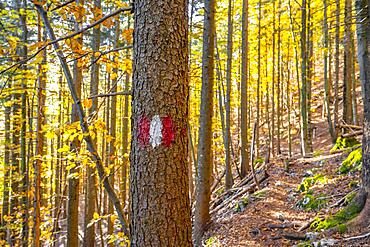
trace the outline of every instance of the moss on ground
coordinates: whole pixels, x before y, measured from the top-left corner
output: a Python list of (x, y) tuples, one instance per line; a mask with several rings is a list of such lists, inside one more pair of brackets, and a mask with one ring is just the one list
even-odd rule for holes
[(361, 144), (357, 139), (353, 137), (349, 138), (346, 138), (338, 137), (335, 144), (331, 150), (329, 151), (332, 152), (339, 150), (342, 150), (348, 148), (350, 148), (361, 145)]
[(349, 201), (349, 204), (345, 207), (340, 210), (335, 214), (325, 218), (324, 220), (317, 218), (315, 220), (311, 225), (311, 228), (316, 230), (317, 231), (330, 229), (337, 226), (340, 233), (344, 233), (347, 229), (346, 227), (346, 223), (350, 220), (354, 218), (359, 214), (363, 207), (364, 206), (358, 203), (353, 200), (355, 197), (357, 193), (350, 193), (346, 198), (347, 201)]
[(359, 171), (361, 170), (362, 160), (362, 148), (358, 148), (350, 153), (347, 158), (343, 161), (338, 171), (341, 174), (346, 174), (350, 172)]

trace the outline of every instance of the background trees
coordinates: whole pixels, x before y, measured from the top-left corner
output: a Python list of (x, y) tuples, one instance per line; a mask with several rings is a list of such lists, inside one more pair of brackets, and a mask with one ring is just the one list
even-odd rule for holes
[[(186, 195), (193, 195), (195, 241), (199, 246), (211, 217), (209, 207), (213, 197), (233, 188), (243, 178), (248, 177), (251, 166), (269, 162), (270, 154), (274, 161), (288, 161), (299, 156), (315, 156), (340, 136), (357, 136), (366, 117), (359, 110), (366, 101), (360, 98), (359, 75), (366, 82), (366, 56), (363, 32), (367, 27), (358, 25), (359, 35), (355, 35), (354, 12), (354, 2), (350, 0), (323, 1), (313, 0), (292, 1), (286, 0), (263, 1), (255, 0), (200, 0), (184, 1), (136, 1), (134, 12), (127, 1), (98, 1), (34, 2), (15, 0), (0, 4), (0, 121), (1, 169), (0, 176), (2, 241), (13, 244), (58, 245), (65, 242), (72, 247), (81, 242), (78, 236), (78, 227), (82, 228), (84, 246), (122, 244), (128, 239), (128, 214), (131, 213), (131, 240), (134, 245), (146, 244), (143, 234), (153, 234), (157, 242), (190, 244), (190, 204)], [(172, 232), (175, 224), (181, 226), (181, 239), (161, 239)], [(254, 122), (256, 122), (256, 148), (250, 153)], [(144, 229), (138, 226), (144, 221), (155, 222)], [(359, 9), (366, 1), (356, 1), (358, 13)], [(167, 220), (169, 211), (175, 216), (173, 221)], [(167, 224), (169, 228), (157, 229), (160, 224)], [(187, 173), (190, 177), (189, 182), (197, 187), (188, 186)], [(366, 97), (366, 85), (362, 93)], [(190, 20), (187, 24), (188, 9)]]

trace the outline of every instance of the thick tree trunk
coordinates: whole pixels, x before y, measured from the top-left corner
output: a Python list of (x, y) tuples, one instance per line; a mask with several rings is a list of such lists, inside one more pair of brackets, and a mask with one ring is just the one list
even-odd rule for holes
[(130, 178), (131, 203), (130, 214), (131, 246), (192, 246), (187, 162), (188, 152), (187, 126), (188, 120), (188, 97), (189, 93), (188, 76), (188, 65), (187, 0), (149, 0), (147, 1), (135, 1), (134, 12), (135, 16), (133, 80), (132, 123), (132, 130)]

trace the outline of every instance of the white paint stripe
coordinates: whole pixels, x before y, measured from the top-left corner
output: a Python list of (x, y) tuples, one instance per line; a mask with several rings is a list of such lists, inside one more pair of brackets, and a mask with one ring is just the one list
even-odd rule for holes
[(152, 146), (154, 148), (160, 145), (162, 141), (162, 128), (163, 126), (159, 115), (155, 115), (152, 119), (152, 120), (150, 124), (150, 132), (149, 130), (150, 138), (150, 143)]

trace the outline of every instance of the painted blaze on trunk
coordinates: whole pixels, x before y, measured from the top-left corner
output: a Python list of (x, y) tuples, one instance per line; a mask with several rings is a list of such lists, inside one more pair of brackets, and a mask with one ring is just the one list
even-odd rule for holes
[(187, 0), (146, 0), (144, 1), (135, 1), (134, 52), (133, 81), (132, 122), (131, 165), (130, 170), (131, 187), (130, 191), (131, 195), (130, 224), (132, 246), (191, 246), (191, 236), (190, 205), (188, 195), (188, 172), (187, 168), (188, 142), (186, 131), (188, 119), (188, 73)]

